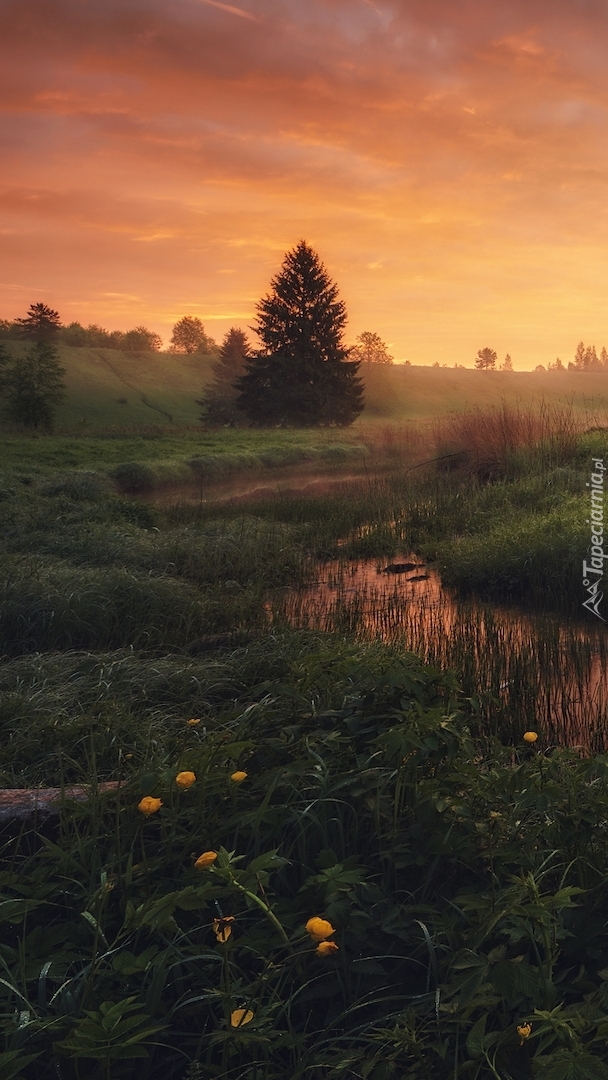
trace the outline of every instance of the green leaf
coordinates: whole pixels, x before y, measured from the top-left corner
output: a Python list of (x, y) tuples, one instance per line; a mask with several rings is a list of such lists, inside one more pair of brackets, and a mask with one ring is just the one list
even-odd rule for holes
[(141, 1006), (132, 996), (117, 1002), (104, 1002), (98, 1011), (87, 1010), (86, 1016), (79, 1020), (67, 1038), (55, 1044), (54, 1048), (57, 1052), (66, 1053), (74, 1057), (105, 1061), (148, 1056), (146, 1051), (140, 1044), (152, 1035), (163, 1029), (164, 1024), (149, 1024), (150, 1016), (137, 1011)]
[(571, 1051), (563, 1049), (552, 1055), (536, 1074), (536, 1080), (608, 1080), (608, 1066), (600, 1059), (585, 1050)]
[(0, 1080), (18, 1080), (18, 1073), (31, 1062), (40, 1056), (40, 1054), (32, 1054), (26, 1055), (22, 1054), (21, 1050), (16, 1050), (0, 1053)]
[(148, 901), (134, 909), (128, 924), (125, 919), (125, 926), (129, 928), (140, 928), (146, 926), (152, 929), (177, 929), (173, 916), (177, 903), (178, 892), (172, 892), (154, 900)]
[(148, 967), (152, 959), (158, 951), (158, 946), (151, 946), (140, 954), (136, 956), (126, 949), (114, 956), (112, 963), (114, 970), (120, 974), (126, 976), (145, 971)]
[(254, 874), (267, 869), (274, 868), (278, 868), (289, 863), (289, 860), (282, 858), (276, 854), (278, 849), (273, 849), (254, 858), (247, 866), (246, 871)]
[(483, 1054), (485, 1040), (486, 1014), (484, 1014), (475, 1024), (469, 1033), (466, 1042), (467, 1049), (472, 1058), (480, 1058)]
[(39, 901), (19, 899), (5, 899), (0, 902), (0, 922), (9, 922), (15, 924), (20, 923), (25, 915), (40, 905), (44, 901)]
[(175, 904), (179, 909), (188, 911), (207, 907), (209, 898), (218, 892), (218, 888), (213, 881), (209, 881), (198, 887), (189, 886), (175, 894)]
[(496, 991), (509, 1001), (520, 995), (533, 1000), (537, 999), (541, 985), (541, 981), (538, 970), (524, 961), (508, 960), (501, 960), (493, 967), (490, 978)]

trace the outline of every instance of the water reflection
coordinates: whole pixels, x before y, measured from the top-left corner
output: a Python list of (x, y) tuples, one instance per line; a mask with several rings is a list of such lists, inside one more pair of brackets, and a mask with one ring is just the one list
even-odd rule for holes
[(438, 571), (420, 565), (420, 559), (410, 553), (394, 559), (393, 563), (415, 563), (411, 569), (397, 573), (385, 572), (387, 562), (342, 560), (319, 565), (317, 579), (307, 587), (284, 597), (281, 612), (293, 626), (353, 632), (359, 636), (397, 643), (423, 657), (427, 663), (457, 670), (465, 694), (477, 697), (485, 725), (517, 739), (527, 727), (542, 730), (547, 741), (582, 746), (593, 752), (608, 751), (608, 655), (605, 631), (590, 624), (457, 597), (454, 591), (442, 586)]

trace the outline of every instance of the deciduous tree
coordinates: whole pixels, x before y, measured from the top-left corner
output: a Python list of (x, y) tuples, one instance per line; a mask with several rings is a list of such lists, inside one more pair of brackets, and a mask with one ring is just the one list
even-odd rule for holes
[(204, 327), (200, 319), (192, 316), (185, 316), (174, 325), (169, 352), (191, 354), (196, 352), (209, 353), (217, 348), (215, 341), (206, 335)]
[(162, 349), (162, 338), (154, 332), (149, 330), (144, 326), (140, 326), (124, 333), (121, 347), (128, 351), (137, 352), (141, 352), (152, 351), (157, 352)]
[(338, 289), (314, 250), (303, 240), (286, 255), (280, 272), (271, 282), (272, 292), (257, 304), (257, 321), (255, 329), (264, 347), (247, 361), (245, 374), (236, 382), (240, 393), (237, 404), (252, 424), (263, 426), (292, 426), (349, 425), (363, 409), (363, 388), (357, 374), (359, 363), (347, 360), (349, 350), (344, 346), (343, 335), (347, 317), (344, 302), (338, 299)]
[(389, 365), (393, 365), (394, 359), (388, 352), (387, 347), (378, 334), (372, 332), (364, 331), (356, 339), (357, 344), (350, 350), (350, 359), (365, 363), (369, 363)]

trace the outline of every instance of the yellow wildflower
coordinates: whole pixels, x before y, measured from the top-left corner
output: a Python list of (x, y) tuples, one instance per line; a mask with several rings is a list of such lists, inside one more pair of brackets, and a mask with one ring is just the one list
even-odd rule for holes
[(159, 810), (162, 805), (161, 799), (149, 796), (146, 796), (141, 799), (138, 805), (138, 810), (147, 817)]
[(517, 1032), (520, 1037), (520, 1046), (523, 1046), (524, 1042), (531, 1035), (532, 1028), (530, 1023), (524, 1023), (526, 1024), (517, 1027)]
[(307, 921), (305, 928), (315, 941), (322, 941), (336, 932), (330, 922), (319, 917), (313, 917)]
[(533, 744), (537, 741), (538, 737), (538, 733), (532, 731), (528, 731), (523, 734), (523, 739), (526, 743)]
[(243, 771), (237, 771), (231, 774), (230, 778), (234, 783), (239, 784), (244, 781), (247, 777), (247, 772)]
[(192, 718), (187, 721), (187, 725), (193, 727), (199, 724), (200, 724), (201, 720), (198, 718)]
[(232, 928), (229, 924), (235, 921), (233, 916), (225, 916), (220, 919), (216, 918), (213, 919), (213, 930), (218, 941), (225, 943), (232, 933)]
[(184, 771), (179, 773), (178, 773), (175, 779), (176, 783), (180, 788), (185, 790), (191, 787), (196, 782), (196, 776), (194, 772), (188, 771)]
[(336, 951), (338, 951), (338, 947), (336, 943), (331, 941), (324, 940), (320, 942), (315, 951), (321, 956), (329, 955)]
[(194, 864), (195, 868), (200, 869), (204, 869), (211, 865), (218, 857), (216, 852), (212, 851), (206, 851), (197, 858)]
[(255, 1014), (250, 1010), (240, 1009), (236, 1009), (231, 1014), (230, 1022), (232, 1027), (239, 1027), (251, 1021)]

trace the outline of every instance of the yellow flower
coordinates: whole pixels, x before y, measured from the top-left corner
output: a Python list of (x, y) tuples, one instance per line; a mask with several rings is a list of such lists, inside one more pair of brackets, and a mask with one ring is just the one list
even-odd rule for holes
[(186, 790), (191, 787), (196, 781), (196, 776), (194, 772), (188, 771), (184, 771), (177, 774), (175, 780), (179, 788)]
[(251, 1010), (239, 1009), (235, 1009), (231, 1014), (230, 1022), (232, 1027), (239, 1027), (250, 1022), (253, 1019), (254, 1015)]
[(525, 1024), (517, 1027), (517, 1032), (520, 1037), (520, 1046), (523, 1046), (524, 1041), (530, 1036), (532, 1029), (531, 1025), (529, 1023), (525, 1023)]
[(315, 941), (322, 941), (332, 935), (335, 931), (330, 922), (319, 917), (313, 917), (307, 921), (305, 928)]
[(192, 718), (187, 721), (187, 725), (192, 727), (197, 725), (202, 721), (198, 718)]
[(336, 951), (338, 951), (338, 947), (336, 943), (331, 941), (324, 940), (320, 942), (315, 951), (321, 956), (329, 955)]
[(204, 869), (211, 865), (218, 857), (216, 852), (212, 851), (207, 851), (200, 855), (196, 860), (194, 864), (195, 868), (200, 869)]
[(138, 810), (147, 817), (159, 810), (162, 805), (161, 799), (148, 796), (141, 799), (138, 805)]
[(225, 943), (232, 933), (232, 927), (227, 924), (234, 922), (234, 917), (230, 916), (227, 916), (220, 919), (216, 918), (213, 919), (213, 930), (218, 941)]
[(247, 777), (247, 772), (241, 771), (237, 771), (231, 775), (230, 779), (235, 783), (239, 784), (244, 781)]

